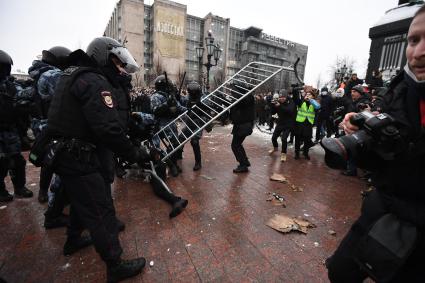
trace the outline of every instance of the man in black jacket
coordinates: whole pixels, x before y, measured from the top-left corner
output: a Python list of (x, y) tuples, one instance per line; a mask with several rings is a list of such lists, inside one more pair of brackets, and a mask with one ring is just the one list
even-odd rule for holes
[[(239, 173), (248, 172), (248, 167), (251, 165), (247, 157), (246, 153), (242, 144), (246, 137), (252, 134), (255, 117), (255, 101), (254, 96), (250, 94), (244, 98), (230, 110), (230, 118), (234, 126), (232, 130), (233, 137), (231, 147), (236, 159), (240, 164), (232, 171), (235, 173)], [(240, 93), (246, 93), (248, 90), (245, 84), (241, 86), (237, 85), (234, 86), (236, 91)], [(239, 94), (234, 93), (235, 96)]]
[(271, 154), (278, 150), (278, 142), (277, 140), (280, 135), (282, 141), (281, 162), (286, 162), (287, 144), (287, 140), (290, 133), (293, 129), (295, 121), (296, 111), (296, 107), (293, 101), (289, 98), (286, 90), (280, 90), (278, 101), (272, 104), (271, 113), (273, 115), (277, 113), (278, 117), (275, 128), (273, 133), (272, 138), (273, 149), (268, 152)]
[[(145, 148), (134, 147), (126, 135), (129, 116), (129, 104), (128, 89), (131, 77), (127, 74), (138, 70), (138, 65), (125, 47), (115, 40), (107, 37), (93, 39), (86, 50), (93, 62), (92, 67), (72, 67), (65, 70), (55, 90), (48, 115), (49, 122), (47, 130), (52, 139), (51, 151), (56, 151), (56, 157), (53, 164), (54, 171), (60, 176), (71, 205), (70, 214), (70, 224), (67, 231), (67, 239), (63, 251), (65, 255), (70, 255), (92, 243), (107, 267), (107, 282), (117, 282), (140, 273), (145, 264), (145, 259), (142, 257), (127, 261), (121, 259), (122, 250), (118, 236), (118, 224), (110, 191), (111, 185), (114, 175), (114, 154), (132, 163), (142, 163), (152, 158)], [(80, 236), (84, 228), (89, 230), (91, 238)]]
[(332, 114), (334, 110), (334, 102), (328, 91), (328, 87), (324, 87), (321, 89), (320, 100), (321, 109), (318, 111), (316, 125), (317, 126), (316, 131), (316, 136), (315, 141), (318, 142), (322, 137), (322, 127), (325, 126), (326, 130), (326, 136), (331, 137), (333, 130), (333, 122), (331, 118)]
[[(423, 282), (424, 277), (425, 247), (425, 237), (423, 232), (425, 225), (425, 96), (425, 6), (422, 6), (414, 16), (408, 32), (406, 55), (408, 63), (400, 74), (393, 79), (387, 92), (375, 102), (382, 113), (387, 113), (393, 117), (402, 137), (406, 143), (405, 151), (392, 161), (385, 161), (377, 158), (371, 159), (368, 163), (376, 163), (373, 179), (377, 190), (369, 194), (364, 200), (361, 215), (351, 228), (332, 257), (327, 260), (328, 274), (331, 282), (362, 282), (369, 274), (362, 270), (354, 259), (361, 240), (368, 232), (371, 226), (385, 214), (390, 213), (402, 220), (415, 225), (419, 232), (413, 251), (391, 280), (391, 282)], [(356, 113), (348, 113), (343, 122), (344, 129), (348, 135), (359, 129), (350, 123), (350, 118)]]
[[(364, 92), (362, 85), (357, 85), (352, 88), (351, 93), (351, 100), (347, 99), (346, 110), (347, 108), (347, 113), (354, 112), (358, 113), (364, 110), (369, 109), (370, 111), (370, 102), (369, 98)], [(353, 158), (349, 158), (347, 162), (347, 170), (343, 171), (342, 174), (346, 176), (357, 176), (357, 167), (354, 159)]]
[(357, 77), (357, 73), (352, 73), (351, 77), (348, 81), (346, 85), (344, 90), (345, 92), (345, 96), (349, 97), (351, 93), (351, 89), (355, 86), (357, 85), (361, 85), (363, 84), (363, 80), (362, 80)]

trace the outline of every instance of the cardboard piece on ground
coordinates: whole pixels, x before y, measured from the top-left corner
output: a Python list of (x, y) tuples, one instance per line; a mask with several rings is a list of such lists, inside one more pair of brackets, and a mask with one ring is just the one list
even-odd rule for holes
[(275, 181), (281, 182), (282, 183), (286, 183), (287, 181), (287, 179), (282, 175), (277, 173), (273, 173), (273, 174), (270, 178), (270, 180)]
[(277, 215), (276, 213), (276, 215), (267, 221), (266, 225), (278, 231), (285, 233), (287, 233), (291, 231), (299, 231), (305, 234), (307, 233), (308, 228), (312, 228), (316, 227), (315, 225), (304, 219), (292, 217), (285, 215)]

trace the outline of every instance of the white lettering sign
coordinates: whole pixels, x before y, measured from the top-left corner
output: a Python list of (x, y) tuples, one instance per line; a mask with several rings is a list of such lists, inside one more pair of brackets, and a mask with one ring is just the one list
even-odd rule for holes
[(267, 40), (275, 42), (279, 44), (285, 45), (289, 47), (295, 47), (295, 43), (294, 43), (290, 41), (279, 38), (275, 36), (269, 35), (265, 33), (262, 33), (261, 38)]
[(384, 38), (384, 42), (386, 43), (391, 42), (396, 42), (405, 40), (407, 36), (407, 34), (400, 34), (402, 35), (397, 35)]
[(158, 32), (165, 33), (181, 37), (184, 37), (184, 31), (183, 27), (174, 25), (170, 23), (164, 22), (158, 22), (156, 27), (156, 31)]

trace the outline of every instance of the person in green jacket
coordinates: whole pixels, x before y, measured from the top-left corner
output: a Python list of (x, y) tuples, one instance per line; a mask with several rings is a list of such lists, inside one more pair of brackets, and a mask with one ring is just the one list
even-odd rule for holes
[(294, 101), (297, 106), (297, 113), (295, 125), (295, 159), (299, 159), (299, 155), (301, 144), (302, 142), (304, 145), (303, 150), (303, 154), (305, 158), (309, 160), (310, 158), (308, 153), (309, 149), (313, 144), (311, 140), (313, 132), (313, 127), (315, 119), (315, 115), (316, 110), (320, 109), (320, 105), (317, 101), (313, 99), (313, 96), (311, 92), (306, 92), (302, 98), (299, 93), (294, 93)]

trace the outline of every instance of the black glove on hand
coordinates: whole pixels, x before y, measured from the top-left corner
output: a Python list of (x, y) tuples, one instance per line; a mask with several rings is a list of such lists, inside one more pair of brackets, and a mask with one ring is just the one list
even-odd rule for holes
[(177, 102), (174, 96), (169, 96), (169, 98), (167, 100), (167, 105), (170, 107), (175, 107), (177, 104)]
[(136, 149), (135, 160), (136, 163), (140, 164), (144, 164), (146, 162), (151, 160), (150, 155), (148, 151), (145, 147), (141, 147)]

